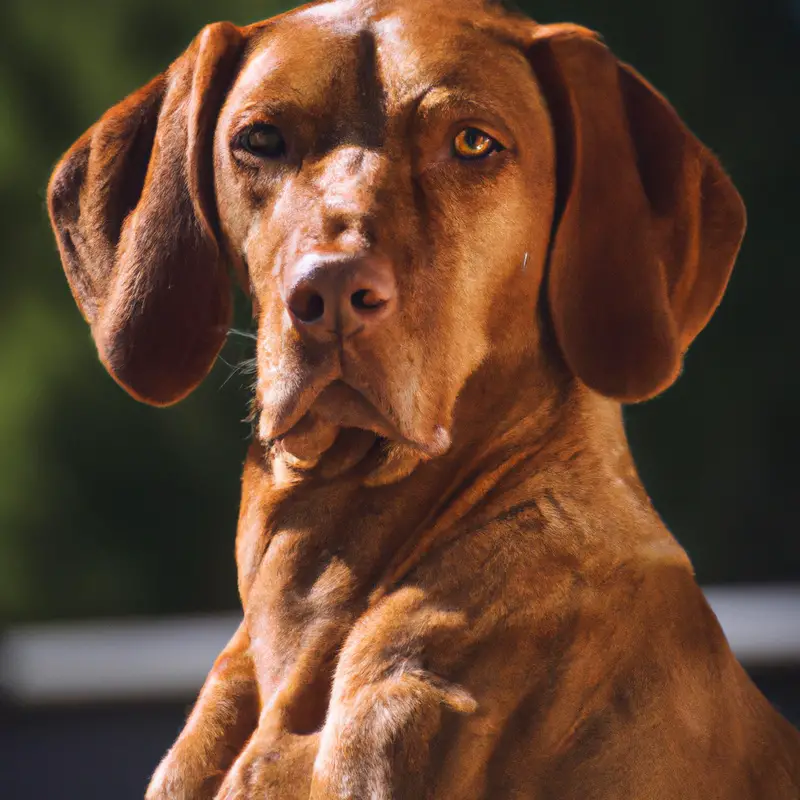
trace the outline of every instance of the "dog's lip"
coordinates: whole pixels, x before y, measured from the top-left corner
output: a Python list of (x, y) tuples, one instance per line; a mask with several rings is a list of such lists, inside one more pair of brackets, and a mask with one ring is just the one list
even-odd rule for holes
[(337, 370), (334, 374), (311, 381), (292, 401), (285, 404), (281, 412), (271, 413), (272, 409), (266, 408), (267, 419), (262, 418), (260, 432), (265, 440), (278, 441), (285, 436), (309, 413), (314, 413), (324, 420), (343, 428), (358, 428), (371, 431), (378, 436), (420, 451), (429, 458), (440, 456), (449, 450), (451, 443), (450, 436), (442, 425), (435, 425), (429, 437), (408, 436), (402, 433), (400, 427), (388, 414), (381, 412), (365, 392), (353, 386), (341, 376), (341, 371)]
[(308, 370), (305, 375), (295, 375), (294, 380), (278, 379), (272, 382), (265, 393), (259, 397), (262, 412), (259, 424), (259, 432), (262, 439), (266, 441), (276, 440), (288, 433), (306, 414), (325, 387), (340, 377), (341, 371), (337, 364), (332, 364), (324, 371)]
[(342, 379), (331, 382), (317, 397), (312, 407), (314, 412), (323, 419), (342, 428), (359, 428), (370, 430), (380, 437), (410, 445), (419, 447), (419, 444), (410, 440), (401, 433), (397, 425), (387, 415), (380, 412), (376, 406), (363, 392), (358, 390)]

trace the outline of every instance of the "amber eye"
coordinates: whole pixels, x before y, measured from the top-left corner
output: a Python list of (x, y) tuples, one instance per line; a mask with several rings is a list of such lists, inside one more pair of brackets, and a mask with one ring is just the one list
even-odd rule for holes
[(462, 159), (471, 160), (483, 158), (504, 149), (498, 141), (478, 128), (468, 127), (460, 131), (453, 140), (453, 151), (455, 156)]
[(251, 126), (244, 130), (238, 138), (239, 145), (248, 152), (261, 158), (273, 159), (282, 157), (286, 151), (285, 141), (277, 127), (262, 122)]

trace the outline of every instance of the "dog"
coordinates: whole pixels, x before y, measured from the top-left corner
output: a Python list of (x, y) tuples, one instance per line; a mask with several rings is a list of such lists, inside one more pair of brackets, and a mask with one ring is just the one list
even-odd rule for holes
[(180, 736), (151, 779), (147, 800), (339, 798), (509, 798), (797, 800), (800, 795), (800, 736), (768, 703), (738, 664), (694, 577), (690, 561), (656, 514), (637, 476), (623, 430), (621, 405), (651, 399), (675, 382), (684, 354), (720, 302), (743, 236), (746, 215), (740, 198), (715, 156), (689, 131), (663, 96), (584, 27), (540, 23), (491, 0), (333, 0), (313, 4), (249, 27), (209, 24), (169, 69), (106, 113), (58, 163), (48, 189), (49, 212), (69, 284), (111, 376), (136, 399), (159, 406), (180, 401), (207, 375), (230, 329), (232, 283), (249, 295), (257, 328), (256, 431), (245, 463), (236, 552), (244, 622), (215, 663)]

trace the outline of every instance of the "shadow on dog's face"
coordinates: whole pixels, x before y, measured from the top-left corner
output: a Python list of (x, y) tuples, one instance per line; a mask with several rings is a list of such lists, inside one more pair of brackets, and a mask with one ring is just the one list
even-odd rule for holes
[(278, 441), (294, 465), (312, 466), (332, 445), (368, 448), (365, 430), (404, 451), (407, 462), (441, 454), (449, 448), (454, 405), (467, 377), (491, 354), (494, 323), (531, 325), (554, 205), (554, 154), (550, 123), (529, 66), (520, 49), (468, 21), (467, 15), (438, 4), (408, 3), (382, 14), (367, 14), (350, 2), (333, 2), (281, 17), (256, 38), (221, 111), (214, 144), (216, 199), (227, 252), (247, 277), (258, 318), (257, 395), (260, 438)]

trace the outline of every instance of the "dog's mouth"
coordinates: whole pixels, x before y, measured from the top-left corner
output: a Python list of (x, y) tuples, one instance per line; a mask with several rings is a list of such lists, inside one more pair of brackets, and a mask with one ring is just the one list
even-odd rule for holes
[(316, 467), (325, 454), (331, 473), (337, 473), (359, 461), (369, 452), (377, 449), (391, 460), (398, 460), (398, 454), (403, 453), (403, 461), (416, 463), (444, 454), (450, 448), (450, 438), (443, 426), (435, 425), (428, 436), (416, 432), (406, 433), (404, 425), (367, 396), (366, 390), (355, 387), (345, 379), (339, 369), (313, 375), (307, 382), (294, 382), (294, 386), (283, 386), (268, 393), (263, 404), (259, 430), (261, 439), (276, 446), (293, 467), (307, 470)]

